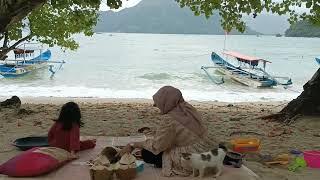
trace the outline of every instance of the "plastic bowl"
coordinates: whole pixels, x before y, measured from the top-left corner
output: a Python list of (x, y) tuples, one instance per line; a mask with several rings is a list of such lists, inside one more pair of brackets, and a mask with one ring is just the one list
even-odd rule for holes
[(16, 139), (13, 143), (13, 145), (17, 147), (23, 151), (25, 151), (35, 147), (45, 147), (49, 146), (48, 141), (48, 137), (43, 136), (40, 136), (36, 137), (28, 137)]
[(236, 168), (240, 168), (242, 165), (242, 163), (243, 155), (239, 153), (233, 152), (227, 152), (227, 153), (224, 159), (223, 164), (226, 165), (231, 165)]
[(307, 162), (308, 167), (315, 168), (320, 168), (320, 151), (304, 151), (303, 153), (305, 161)]

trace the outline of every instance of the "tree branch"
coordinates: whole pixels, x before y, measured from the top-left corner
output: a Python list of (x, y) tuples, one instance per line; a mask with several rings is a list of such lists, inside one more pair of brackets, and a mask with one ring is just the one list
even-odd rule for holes
[(28, 35), (23, 38), (19, 40), (7, 49), (9, 49), (9, 51), (10, 51), (16, 48), (16, 46), (25, 41), (31, 38), (32, 36), (32, 34), (30, 34)]
[(4, 31), (4, 37), (3, 46), (1, 47), (6, 48), (8, 47), (9, 36), (8, 38), (8, 31), (6, 31), (5, 33)]
[[(6, 31), (7, 27), (11, 24), (19, 21), (26, 17), (31, 11), (43, 5), (46, 1), (47, 0), (23, 0), (25, 1), (19, 0), (21, 1), (11, 1), (15, 3), (11, 4), (10, 3), (10, 8), (8, 7), (3, 10), (3, 12), (0, 12), (0, 33), (2, 33)], [(7, 2), (6, 0), (5, 3), (9, 4), (8, 0)], [(12, 10), (15, 10), (13, 13)]]
[(11, 46), (8, 48), (2, 48), (0, 51), (0, 60), (2, 60), (6, 58), (6, 54), (10, 52), (12, 50), (16, 48), (16, 46), (17, 46), (21, 43), (31, 38), (32, 36), (32, 34), (28, 34), (30, 35), (26, 36), (23, 38), (19, 40)]

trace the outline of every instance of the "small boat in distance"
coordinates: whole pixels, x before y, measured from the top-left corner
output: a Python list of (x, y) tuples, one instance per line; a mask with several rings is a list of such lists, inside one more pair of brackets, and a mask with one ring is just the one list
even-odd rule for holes
[(320, 57), (316, 57), (318, 58), (315, 58), (317, 63), (320, 65)]
[(274, 35), (277, 37), (282, 37), (282, 35), (278, 33), (279, 34)]
[[(34, 47), (36, 43), (26, 43), (13, 50), (14, 55), (14, 59), (6, 59), (2, 61), (0, 61), (0, 76), (1, 78), (6, 77), (4, 78), (17, 77), (22, 76), (27, 74), (38, 69), (49, 67), (49, 70), (52, 74), (53, 75), (56, 71), (53, 70), (53, 65), (48, 64), (51, 63), (59, 63), (60, 65), (59, 69), (61, 68), (62, 64), (66, 63), (63, 61), (50, 61), (51, 56), (51, 52), (49, 49), (44, 51), (42, 48), (36, 48)], [(39, 55), (35, 56), (36, 52)], [(22, 48), (18, 48), (22, 46), (24, 47)]]
[[(244, 55), (237, 52), (231, 51), (225, 51), (222, 53), (229, 57), (233, 57), (237, 61), (238, 65), (234, 65), (234, 64), (222, 58), (216, 53), (212, 51), (211, 59), (215, 66), (203, 66), (201, 67), (207, 75), (211, 81), (217, 84), (221, 84), (224, 83), (224, 75), (235, 81), (239, 83), (244, 85), (258, 88), (265, 87), (271, 87), (281, 85), (287, 86), (292, 84), (292, 80), (287, 77), (276, 77), (272, 76), (265, 71), (266, 64), (271, 62), (260, 58)], [(223, 76), (219, 76), (211, 75), (207, 70), (213, 68)], [(263, 64), (263, 68), (258, 66), (260, 62)], [(286, 82), (279, 82), (284, 80)]]

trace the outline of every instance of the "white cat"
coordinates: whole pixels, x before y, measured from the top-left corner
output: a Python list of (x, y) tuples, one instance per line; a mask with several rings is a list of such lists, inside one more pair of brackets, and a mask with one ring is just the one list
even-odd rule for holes
[(182, 158), (187, 161), (190, 161), (190, 164), (193, 169), (193, 176), (197, 178), (198, 174), (201, 179), (204, 175), (205, 169), (208, 168), (214, 168), (217, 170), (215, 175), (214, 176), (215, 178), (221, 175), (223, 166), (223, 162), (227, 152), (227, 149), (223, 146), (219, 146), (219, 148), (212, 150), (208, 152), (201, 153), (199, 154), (195, 153), (189, 154), (191, 153), (182, 153)]

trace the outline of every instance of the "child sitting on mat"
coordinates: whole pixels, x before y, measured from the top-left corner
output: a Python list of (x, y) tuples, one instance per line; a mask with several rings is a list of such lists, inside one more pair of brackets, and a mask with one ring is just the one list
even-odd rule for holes
[(59, 117), (55, 122), (51, 128), (48, 134), (48, 139), (50, 147), (56, 147), (64, 149), (68, 151), (72, 154), (72, 158), (78, 158), (75, 152), (87, 149), (94, 148), (96, 144), (96, 140), (92, 140), (80, 141), (80, 127), (82, 127), (84, 123), (81, 120), (81, 114), (79, 106), (73, 102), (68, 102), (62, 106)]

